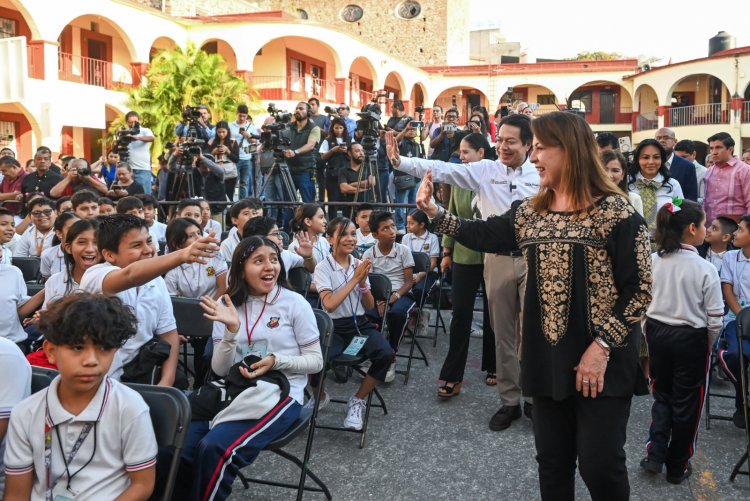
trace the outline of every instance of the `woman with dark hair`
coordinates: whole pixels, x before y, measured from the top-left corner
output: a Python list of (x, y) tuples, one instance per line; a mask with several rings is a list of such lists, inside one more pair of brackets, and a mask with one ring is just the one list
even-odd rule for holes
[(231, 136), (229, 125), (226, 121), (220, 121), (216, 124), (215, 133), (215, 137), (209, 140), (208, 146), (217, 164), (224, 169), (224, 179), (226, 195), (230, 201), (234, 201), (234, 195), (238, 177), (238, 173), (236, 164), (239, 160), (239, 148), (238, 144)]
[(603, 170), (591, 129), (579, 115), (553, 111), (530, 122), (534, 136), (531, 159), (540, 175), (539, 194), (515, 203), (506, 214), (483, 221), (461, 219), (437, 207), (432, 200), (432, 173), (425, 174), (416, 203), (433, 221), (433, 231), (452, 236), (458, 242), (480, 252), (503, 252), (521, 248), (528, 268), (523, 310), (521, 384), (525, 396), (534, 398), (533, 422), (542, 500), (573, 500), (575, 496), (575, 470), (577, 466), (593, 500), (629, 500), (630, 492), (624, 447), (632, 397), (636, 390), (646, 391), (644, 376), (639, 365), (639, 336), (633, 331), (651, 300), (651, 264), (647, 229), (642, 219)]
[(488, 111), (486, 107), (481, 105), (472, 107), (472, 115), (479, 113), (482, 117), (485, 127), (484, 133), (490, 143), (494, 143), (497, 131), (496, 127), (493, 120), (491, 120)]
[(656, 215), (660, 207), (674, 197), (683, 198), (683, 192), (678, 181), (671, 177), (665, 162), (668, 157), (664, 148), (659, 142), (653, 139), (646, 139), (637, 146), (634, 152), (634, 161), (629, 169), (628, 190), (636, 193), (641, 197), (643, 205), (643, 215), (652, 236), (656, 225)]
[(337, 215), (339, 207), (330, 203), (340, 201), (339, 182), (338, 172), (342, 169), (349, 165), (348, 150), (352, 142), (347, 130), (347, 126), (342, 118), (337, 117), (332, 119), (328, 136), (321, 143), (319, 150), (322, 160), (326, 163), (325, 174), (325, 189), (327, 193), (328, 206), (327, 211), (329, 219), (334, 219)]
[(643, 206), (641, 198), (637, 193), (628, 190), (627, 181), (628, 166), (625, 157), (620, 153), (612, 150), (601, 152), (601, 157), (602, 163), (610, 179), (614, 183), (627, 195), (630, 202), (639, 214), (643, 215)]

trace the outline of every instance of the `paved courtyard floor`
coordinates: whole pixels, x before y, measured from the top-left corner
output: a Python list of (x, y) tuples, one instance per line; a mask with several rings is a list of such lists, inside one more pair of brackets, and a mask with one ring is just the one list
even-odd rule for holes
[[(531, 422), (524, 416), (503, 432), (492, 432), (488, 427), (489, 420), (499, 407), (497, 388), (484, 385), (484, 374), (479, 371), (481, 356), (481, 338), (472, 338), (464, 386), (460, 395), (448, 401), (440, 401), (435, 395), (440, 368), (448, 346), (448, 336), (440, 330), (436, 349), (429, 340), (420, 340), (428, 356), (429, 367), (416, 361), (408, 385), (404, 386), (402, 375), (382, 389), (389, 411), (387, 416), (375, 408), (371, 415), (365, 448), (358, 449), (358, 435), (324, 430), (316, 430), (311, 468), (328, 486), (335, 500), (353, 501), (372, 500), (404, 501), (431, 500), (537, 500), (539, 495)], [(669, 485), (663, 476), (648, 476), (637, 466), (643, 454), (650, 417), (651, 396), (634, 398), (630, 419), (626, 448), (632, 499), (668, 501), (697, 500), (750, 500), (750, 483), (747, 476), (741, 476), (732, 484), (727, 478), (741, 454), (745, 434), (728, 421), (712, 421), (710, 431), (702, 421), (697, 451), (693, 459), (694, 475), (680, 486)], [(296, 481), (299, 471), (271, 453), (263, 453), (245, 472), (259, 477)], [(255, 484), (246, 492), (238, 480), (232, 499), (265, 501), (294, 499), (294, 491)], [(331, 404), (319, 414), (319, 422), (340, 425), (345, 415), (345, 405)], [(328, 388), (333, 397), (348, 398), (360, 382), (356, 375), (345, 384), (329, 383)], [(731, 400), (713, 399), (712, 412), (731, 414)], [(288, 445), (288, 450), (301, 456), (304, 449), (304, 437)], [(578, 499), (590, 499), (579, 476), (577, 482)], [(321, 493), (305, 493), (305, 500), (325, 500)], [(730, 391), (729, 383), (722, 383), (716, 389)], [(444, 312), (447, 324), (450, 313)]]

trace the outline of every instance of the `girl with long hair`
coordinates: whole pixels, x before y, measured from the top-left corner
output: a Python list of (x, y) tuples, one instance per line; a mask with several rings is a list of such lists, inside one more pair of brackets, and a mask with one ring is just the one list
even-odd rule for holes
[(340, 201), (339, 182), (338, 172), (343, 168), (346, 168), (349, 164), (348, 150), (352, 142), (345, 123), (340, 117), (332, 118), (329, 132), (326, 138), (322, 140), (319, 150), (322, 160), (326, 163), (325, 174), (325, 188), (327, 193), (328, 207), (328, 215), (329, 219), (337, 218), (338, 207), (330, 202)]
[(239, 147), (236, 141), (232, 139), (228, 123), (222, 120), (217, 123), (215, 129), (216, 133), (215, 137), (209, 140), (208, 146), (217, 164), (224, 169), (224, 176), (225, 190), (229, 201), (233, 201), (238, 177), (238, 173), (236, 165), (239, 160)]

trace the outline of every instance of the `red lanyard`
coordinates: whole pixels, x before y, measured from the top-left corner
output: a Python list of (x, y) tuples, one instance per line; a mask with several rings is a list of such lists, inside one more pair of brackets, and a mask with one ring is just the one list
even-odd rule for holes
[(263, 302), (263, 306), (259, 315), (254, 324), (250, 330), (248, 330), (248, 324), (249, 324), (247, 308), (247, 302), (245, 305), (246, 331), (248, 342), (248, 346), (251, 346), (252, 342), (251, 341), (253, 333), (263, 314), (265, 310), (266, 304), (267, 299), (268, 295), (266, 295)]

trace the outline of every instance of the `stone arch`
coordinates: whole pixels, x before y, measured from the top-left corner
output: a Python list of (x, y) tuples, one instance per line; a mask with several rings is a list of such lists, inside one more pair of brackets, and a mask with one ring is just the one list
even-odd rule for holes
[(208, 38), (201, 43), (200, 48), (207, 53), (221, 55), (230, 71), (237, 71), (237, 56), (231, 44), (220, 38)]

